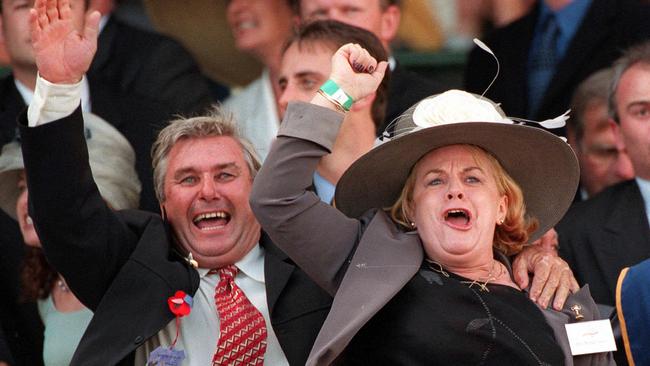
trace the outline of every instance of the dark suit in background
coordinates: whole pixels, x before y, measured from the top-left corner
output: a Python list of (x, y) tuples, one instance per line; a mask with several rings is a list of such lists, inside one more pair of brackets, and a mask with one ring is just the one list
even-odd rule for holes
[(442, 85), (426, 77), (405, 69), (398, 62), (390, 74), (390, 80), (388, 88), (388, 102), (386, 108), (386, 115), (384, 123), (377, 129), (377, 136), (381, 135), (389, 124), (414, 104), (431, 95), (443, 92), (446, 89)]
[(8, 362), (13, 366), (34, 366), (43, 365), (42, 353), (43, 349), (43, 333), (44, 329), (35, 302), (24, 302), (20, 300), (20, 273), (24, 255), (25, 246), (20, 232), (17, 223), (0, 209), (0, 295), (1, 299), (0, 304), (0, 361)]
[[(85, 143), (81, 129), (82, 117), (78, 108), (71, 116), (34, 128), (22, 128), (23, 147), (30, 194), (31, 214), (36, 222), (46, 256), (56, 269), (61, 272), (79, 299), (95, 313), (72, 361), (72, 365), (133, 365), (134, 350), (174, 319), (168, 308), (166, 299), (180, 289), (194, 295), (199, 285), (199, 273), (188, 265), (173, 249), (173, 240), (169, 228), (159, 215), (146, 212), (129, 210), (114, 212), (106, 207), (92, 181), (85, 155)], [(260, 242), (265, 251), (265, 275), (267, 302), (272, 325), (287, 358), (292, 365), (303, 365), (331, 304), (331, 297), (317, 286), (262, 234)], [(64, 171), (63, 166), (79, 167), (73, 171)], [(60, 149), (42, 148), (55, 145), (66, 147)], [(79, 199), (80, 192), (87, 192), (83, 201)], [(51, 192), (58, 192), (53, 198)]]
[[(560, 60), (546, 90), (534, 119), (539, 120), (556, 117), (568, 110), (572, 94), (579, 83), (594, 72), (609, 65), (621, 55), (622, 50), (643, 40), (650, 38), (650, 6), (640, 4), (639, 0), (593, 0), (564, 55)], [(485, 42), (494, 52), (499, 60), (501, 67), (499, 76), (485, 95), (494, 101), (499, 103), (508, 116), (523, 117), (528, 116), (527, 87), (528, 80), (527, 71), (528, 58), (535, 27), (540, 13), (539, 6), (534, 6), (531, 12), (517, 21), (495, 31), (485, 38)], [(488, 87), (496, 72), (495, 62), (491, 56), (475, 46), (469, 56), (465, 74), (465, 86), (467, 91), (481, 94)], [(563, 135), (564, 131), (553, 130)]]
[(650, 257), (650, 230), (642, 196), (635, 181), (629, 180), (608, 188), (592, 198), (574, 205), (556, 228), (559, 236), (559, 253), (566, 260), (572, 269), (580, 285), (589, 284), (592, 296), (599, 303), (614, 306), (616, 285), (619, 273), (624, 268), (638, 263)]
[(166, 36), (140, 29), (122, 22), (114, 16), (110, 16), (99, 37), (97, 51), (87, 75), (91, 77), (99, 77), (117, 85), (119, 92), (131, 95), (138, 95), (166, 104), (171, 114), (198, 114), (215, 101), (204, 77), (190, 53), (177, 42)]

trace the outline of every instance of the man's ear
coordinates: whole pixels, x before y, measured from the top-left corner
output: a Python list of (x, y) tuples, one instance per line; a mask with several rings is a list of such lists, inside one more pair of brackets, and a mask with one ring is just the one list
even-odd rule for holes
[(609, 125), (614, 134), (616, 141), (616, 146), (619, 151), (624, 150), (625, 148), (625, 143), (621, 133), (619, 123), (618, 123), (611, 117), (608, 119)]
[(160, 203), (160, 208), (161, 216), (164, 222), (165, 221), (167, 220), (165, 207), (163, 203)]
[(383, 12), (382, 16), (381, 33), (379, 36), (382, 43), (388, 45), (395, 39), (400, 23), (401, 13), (400, 9), (398, 5), (389, 5)]
[(376, 97), (376, 93), (373, 93), (357, 101), (355, 101), (351, 108), (351, 111), (357, 112), (363, 110), (367, 108), (370, 108)]

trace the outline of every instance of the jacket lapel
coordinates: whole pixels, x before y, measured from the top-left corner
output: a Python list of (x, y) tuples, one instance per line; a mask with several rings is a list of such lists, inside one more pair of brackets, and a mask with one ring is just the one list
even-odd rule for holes
[(602, 236), (592, 244), (590, 249), (594, 252), (598, 268), (605, 274), (604, 279), (608, 282), (607, 287), (613, 291), (616, 287), (616, 280), (621, 269), (638, 263), (640, 258), (650, 258), (650, 231), (642, 197), (635, 181), (630, 181), (624, 188), (622, 194), (614, 196), (610, 206), (610, 214), (605, 223), (602, 232)]
[[(650, 229), (645, 210), (644, 201), (639, 189), (635, 181), (631, 181), (625, 188), (624, 194), (620, 196), (613, 204), (611, 214), (605, 225), (606, 230), (619, 238), (616, 243), (617, 250), (624, 250), (636, 257), (644, 253), (646, 257), (650, 257)], [(644, 244), (639, 247), (638, 243)]]
[(104, 68), (110, 61), (110, 56), (113, 51), (112, 49), (115, 42), (114, 41), (118, 33), (114, 18), (111, 16), (104, 27), (101, 31), (98, 40), (98, 45), (96, 53), (91, 64), (89, 72), (94, 73)]
[(274, 307), (277, 301), (289, 280), (295, 268), (295, 266), (287, 262), (288, 257), (271, 242), (267, 235), (263, 232), (259, 242), (264, 248), (265, 252), (264, 265), (265, 279), (267, 302), (269, 310), (269, 314), (273, 314)]
[(151, 220), (142, 231), (138, 245), (128, 261), (119, 270), (96, 310), (93, 318), (86, 331), (73, 361), (84, 360), (91, 364), (116, 364), (168, 324), (174, 317), (167, 305), (167, 299), (180, 289), (193, 296), (199, 287), (199, 273), (182, 260), (166, 245), (171, 237), (167, 225), (160, 220)]
[(317, 338), (307, 363), (317, 365), (332, 363), (363, 325), (387, 303), (417, 272), (423, 260), (422, 245), (418, 235), (402, 233), (386, 215), (380, 210), (366, 229), (337, 292), (330, 312)]

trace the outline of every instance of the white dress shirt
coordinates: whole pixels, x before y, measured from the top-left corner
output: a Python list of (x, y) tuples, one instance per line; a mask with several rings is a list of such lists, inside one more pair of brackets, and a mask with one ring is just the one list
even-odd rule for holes
[[(188, 366), (201, 366), (210, 365), (215, 352), (219, 335), (219, 324), (214, 297), (215, 289), (219, 279), (218, 275), (207, 275), (210, 269), (199, 269), (200, 285), (194, 297), (194, 305), (189, 315), (181, 319), (179, 338), (174, 348), (185, 350), (186, 358), (181, 365)], [(266, 322), (267, 334), (267, 347), (265, 358), (265, 365), (289, 365), (272, 328), (268, 311), (264, 273), (264, 250), (257, 244), (244, 258), (235, 264), (239, 269), (235, 281), (251, 302), (262, 314)], [(53, 84), (38, 76), (33, 99), (28, 108), (28, 126), (33, 127), (59, 119), (72, 113), (79, 103), (85, 78), (78, 83), (67, 85)], [(172, 343), (176, 333), (176, 323), (174, 319), (155, 336), (149, 339), (136, 350), (136, 365), (145, 365), (148, 354), (159, 345), (167, 346)]]

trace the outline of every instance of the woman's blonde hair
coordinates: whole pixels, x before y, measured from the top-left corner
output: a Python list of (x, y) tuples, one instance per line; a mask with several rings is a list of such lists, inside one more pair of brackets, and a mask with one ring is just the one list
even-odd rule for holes
[[(461, 145), (468, 147), (477, 164), (486, 163), (493, 174), (499, 194), (504, 195), (507, 199), (507, 207), (506, 216), (502, 224), (496, 226), (494, 235), (493, 246), (506, 255), (512, 255), (520, 252), (523, 246), (528, 241), (529, 235), (537, 229), (538, 223), (536, 219), (527, 217), (523, 194), (520, 187), (506, 171), (494, 156), (479, 146), (471, 145)], [(400, 195), (395, 203), (389, 208), (392, 219), (407, 230), (412, 230), (409, 214), (410, 206), (413, 201), (413, 193), (415, 185), (417, 167), (422, 158), (412, 167)]]

